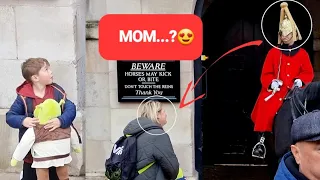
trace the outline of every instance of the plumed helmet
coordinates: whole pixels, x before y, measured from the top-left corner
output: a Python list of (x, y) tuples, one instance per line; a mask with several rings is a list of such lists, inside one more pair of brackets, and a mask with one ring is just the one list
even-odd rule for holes
[(280, 5), (281, 8), (280, 15), (279, 31), (278, 44), (281, 44), (281, 35), (287, 36), (288, 34), (293, 33), (293, 41), (302, 40), (302, 37), (298, 28), (288, 8), (288, 4), (286, 2), (282, 2)]
[(290, 21), (287, 17), (287, 16), (286, 14), (284, 19), (280, 25), (280, 30), (279, 30), (281, 33), (281, 35), (286, 36), (292, 32), (293, 32), (293, 27)]

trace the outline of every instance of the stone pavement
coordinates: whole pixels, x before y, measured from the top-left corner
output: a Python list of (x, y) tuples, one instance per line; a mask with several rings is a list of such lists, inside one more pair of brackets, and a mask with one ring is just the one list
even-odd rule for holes
[[(0, 173), (1, 180), (19, 180), (19, 174), (17, 173)], [(105, 178), (103, 177), (70, 177), (70, 180), (105, 180)]]
[[(19, 174), (17, 173), (0, 173), (0, 179), (3, 180), (19, 180)], [(104, 177), (83, 177), (85, 176), (79, 177), (72, 176), (68, 179), (73, 180), (108, 180)], [(188, 180), (196, 180), (196, 178), (192, 177), (187, 177)]]

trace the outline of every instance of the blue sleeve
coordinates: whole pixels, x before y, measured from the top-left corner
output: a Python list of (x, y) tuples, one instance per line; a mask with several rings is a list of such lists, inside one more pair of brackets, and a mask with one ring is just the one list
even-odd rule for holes
[(18, 95), (14, 102), (7, 113), (6, 114), (6, 122), (10, 127), (15, 128), (19, 128), (23, 127), (22, 123), (23, 121), (26, 117), (25, 113), (25, 109), (24, 104), (20, 96)]
[(57, 118), (60, 120), (61, 124), (61, 128), (66, 128), (70, 127), (76, 116), (76, 107), (73, 102), (69, 101), (71, 100), (66, 99), (64, 106), (64, 109), (62, 115)]

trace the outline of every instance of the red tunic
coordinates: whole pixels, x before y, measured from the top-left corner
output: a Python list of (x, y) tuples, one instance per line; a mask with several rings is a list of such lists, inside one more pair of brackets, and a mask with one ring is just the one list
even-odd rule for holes
[(281, 66), (280, 70), (279, 79), (283, 81), (283, 85), (280, 87), (280, 91), (276, 92), (273, 97), (272, 97), (267, 101), (263, 100), (273, 92), (268, 89), (273, 79), (277, 79), (278, 68), (280, 61), (280, 49), (272, 48), (268, 53), (262, 70), (261, 77), (262, 88), (252, 112), (251, 117), (254, 124), (254, 131), (261, 132), (272, 132), (273, 122), (275, 116), (277, 112), (281, 106), (285, 97), (287, 93), (292, 87), (295, 79), (301, 79), (302, 82), (306, 84), (310, 83), (314, 77), (313, 68), (311, 63), (307, 52), (301, 47), (296, 54), (292, 56), (288, 56), (284, 54), (282, 54)]

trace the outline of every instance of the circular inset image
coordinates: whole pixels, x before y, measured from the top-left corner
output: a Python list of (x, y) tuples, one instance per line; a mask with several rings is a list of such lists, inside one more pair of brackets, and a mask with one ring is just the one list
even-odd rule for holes
[[(151, 135), (162, 135), (168, 133), (174, 126), (176, 122), (177, 118), (177, 112), (176, 108), (172, 102), (167, 98), (163, 96), (157, 95), (153, 95), (155, 96), (150, 96), (143, 100), (139, 105), (137, 111), (137, 117), (136, 119), (141, 129), (142, 129), (147, 133)], [(165, 99), (173, 106), (175, 114), (175, 116), (173, 124), (170, 128), (163, 133), (159, 134), (154, 134), (147, 131), (143, 128), (138, 120), (139, 118), (139, 111), (140, 107), (145, 101), (149, 99), (152, 100), (152, 98), (156, 98), (154, 97), (159, 97)]]
[[(278, 0), (270, 5), (265, 11), (262, 16), (261, 23), (261, 28), (262, 34), (265, 40), (273, 47), (277, 49), (285, 51), (289, 51), (297, 49), (304, 45), (308, 40), (310, 37), (312, 33), (312, 29), (313, 27), (311, 14), (305, 6), (299, 2), (295, 0)], [(286, 6), (290, 11), (291, 13), (288, 13), (291, 15), (285, 15), (285, 16), (288, 20), (286, 21), (290, 22), (290, 21), (295, 23), (294, 24), (296, 25), (298, 31), (297, 32), (300, 36), (299, 27), (303, 27), (304, 29), (305, 25), (305, 21), (303, 21), (304, 24), (298, 24), (297, 21), (291, 21), (292, 20), (289, 21), (290, 17), (287, 16), (293, 16), (292, 17), (292, 19), (299, 19), (296, 17), (301, 16), (302, 16), (301, 13), (292, 13), (296, 8), (294, 8), (293, 9), (293, 5), (295, 5), (294, 7), (301, 7), (307, 12), (306, 19), (308, 14), (310, 21), (310, 30), (308, 26), (308, 28), (306, 31), (309, 29), (309, 33), (307, 37), (302, 35), (302, 39), (304, 39), (304, 41), (299, 45), (293, 48), (289, 49), (287, 49), (281, 48), (271, 43), (267, 37), (266, 36), (265, 31), (263, 25), (263, 21), (264, 23), (266, 13), (270, 10), (271, 6), (273, 8), (277, 6), (279, 14), (280, 15), (281, 14), (280, 12), (281, 8)], [(283, 33), (290, 32), (290, 28), (283, 28)], [(290, 5), (289, 7), (288, 4), (285, 2), (289, 2), (290, 1), (291, 1), (297, 4)], [(279, 18), (277, 24), (280, 29), (282, 25), (281, 23), (279, 27)], [(285, 14), (286, 14), (286, 10), (284, 10)], [(281, 34), (283, 35), (285, 36), (285, 34)], [(284, 37), (284, 41), (285, 39), (286, 37)], [(291, 10), (290, 8), (292, 6)], [(280, 6), (281, 3), (281, 7)]]

